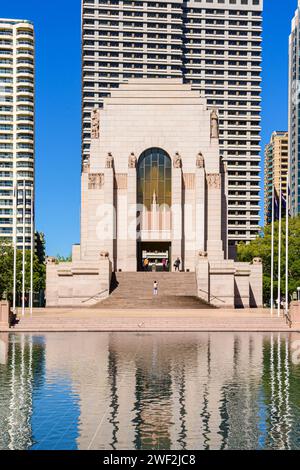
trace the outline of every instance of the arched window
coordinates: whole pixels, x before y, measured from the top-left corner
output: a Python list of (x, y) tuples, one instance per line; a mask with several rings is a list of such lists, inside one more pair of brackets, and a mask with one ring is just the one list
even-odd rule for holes
[(159, 148), (151, 148), (142, 153), (138, 162), (137, 175), (137, 200), (138, 204), (143, 204), (149, 211), (154, 201), (160, 206), (163, 205), (167, 205), (171, 208), (171, 189), (172, 163), (168, 154), (163, 150)]

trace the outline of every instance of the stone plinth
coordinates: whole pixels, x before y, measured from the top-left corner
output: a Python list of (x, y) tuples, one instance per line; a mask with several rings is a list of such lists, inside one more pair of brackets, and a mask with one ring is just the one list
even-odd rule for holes
[(47, 264), (47, 281), (46, 298), (48, 307), (82, 307), (92, 306), (109, 295), (112, 269), (112, 263), (108, 256), (108, 252), (102, 252), (99, 261), (90, 262), (77, 261), (70, 263), (63, 263), (57, 264), (53, 263)]
[(8, 302), (6, 301), (1, 301), (0, 304), (0, 328), (4, 328), (5, 329), (9, 328), (10, 324), (10, 307)]
[(296, 302), (292, 302), (290, 308), (290, 315), (292, 323), (300, 323), (300, 302), (298, 301), (294, 301)]

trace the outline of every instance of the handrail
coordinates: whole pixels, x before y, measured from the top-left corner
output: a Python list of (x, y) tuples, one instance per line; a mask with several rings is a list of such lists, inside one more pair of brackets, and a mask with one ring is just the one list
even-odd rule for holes
[[(211, 297), (211, 300), (215, 300), (214, 299), (218, 300), (223, 303), (226, 303), (224, 300), (216, 296)], [(210, 293), (202, 289), (197, 289), (200, 291), (208, 295), (210, 295)]]
[(81, 302), (84, 303), (85, 303), (93, 299), (94, 299), (99, 296), (103, 294), (109, 290), (107, 289), (104, 290), (98, 293), (83, 301)]

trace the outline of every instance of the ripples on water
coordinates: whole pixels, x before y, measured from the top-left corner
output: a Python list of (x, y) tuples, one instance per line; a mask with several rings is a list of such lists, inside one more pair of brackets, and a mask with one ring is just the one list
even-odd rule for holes
[(293, 343), (300, 340), (300, 334), (240, 334), (223, 333), (199, 334), (118, 334), (81, 333), (75, 334), (23, 335), (0, 335), (0, 449), (263, 449), (300, 449), (300, 366), (292, 363)]

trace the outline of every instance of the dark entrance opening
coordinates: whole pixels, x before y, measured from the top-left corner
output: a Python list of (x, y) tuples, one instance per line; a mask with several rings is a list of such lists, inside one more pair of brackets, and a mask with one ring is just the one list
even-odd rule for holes
[[(138, 242), (138, 271), (158, 271), (156, 272), (171, 271), (171, 242)], [(144, 262), (148, 259), (148, 264)]]

